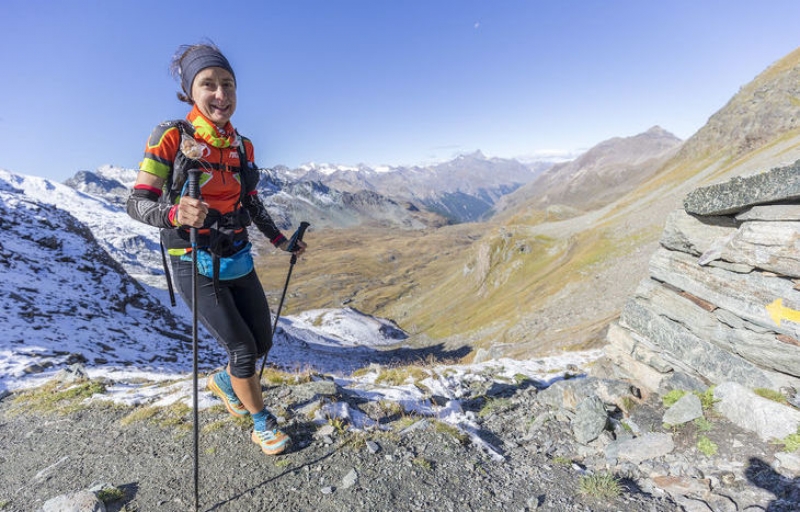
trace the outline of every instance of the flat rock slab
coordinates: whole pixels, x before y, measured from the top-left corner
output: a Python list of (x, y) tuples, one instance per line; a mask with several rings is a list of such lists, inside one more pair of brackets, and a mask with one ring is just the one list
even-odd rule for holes
[(614, 460), (631, 462), (635, 464), (638, 464), (646, 460), (654, 459), (671, 453), (675, 447), (671, 434), (661, 433), (648, 433), (637, 438), (617, 440), (609, 444), (606, 448), (605, 456), (607, 460)]
[(739, 212), (756, 205), (784, 201), (793, 201), (800, 200), (800, 160), (789, 166), (778, 168), (759, 174), (743, 177), (736, 177), (726, 182), (699, 188), (688, 194), (684, 200), (684, 207), (687, 213), (704, 216), (709, 215), (727, 215)]

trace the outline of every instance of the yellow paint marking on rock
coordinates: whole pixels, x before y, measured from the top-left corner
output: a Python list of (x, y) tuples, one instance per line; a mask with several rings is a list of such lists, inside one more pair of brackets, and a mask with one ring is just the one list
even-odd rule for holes
[(784, 306), (781, 298), (778, 298), (770, 304), (765, 307), (770, 316), (776, 325), (780, 326), (782, 320), (791, 321), (791, 322), (800, 323), (800, 311), (795, 310)]

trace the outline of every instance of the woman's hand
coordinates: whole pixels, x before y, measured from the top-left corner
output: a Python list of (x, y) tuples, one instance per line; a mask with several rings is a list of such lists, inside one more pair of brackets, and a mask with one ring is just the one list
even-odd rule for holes
[(179, 225), (199, 228), (203, 226), (206, 217), (208, 213), (208, 204), (199, 199), (192, 198), (184, 195), (180, 200), (176, 216)]
[[(306, 251), (307, 245), (303, 240), (297, 240), (295, 249), (292, 253), (297, 256), (301, 255)], [(286, 239), (277, 246), (282, 250), (288, 251), (289, 247), (289, 241), (290, 240)]]

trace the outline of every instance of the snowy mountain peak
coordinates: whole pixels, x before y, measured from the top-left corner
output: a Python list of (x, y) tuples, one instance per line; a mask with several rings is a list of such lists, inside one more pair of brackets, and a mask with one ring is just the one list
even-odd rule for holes
[[(337, 165), (324, 163), (320, 164), (314, 163), (307, 163), (299, 167), (300, 170), (307, 172), (315, 172), (327, 176), (337, 173), (358, 172), (370, 173), (375, 172), (375, 170), (366, 165), (360, 164), (356, 166)], [(389, 168), (383, 167), (380, 169), (387, 169)]]
[(456, 160), (487, 160), (487, 157), (483, 154), (481, 150), (476, 150), (476, 151), (469, 153), (462, 154), (457, 156)]

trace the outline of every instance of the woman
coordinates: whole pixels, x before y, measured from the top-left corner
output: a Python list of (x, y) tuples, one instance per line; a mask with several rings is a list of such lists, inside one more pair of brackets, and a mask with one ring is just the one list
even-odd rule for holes
[[(281, 454), (290, 444), (290, 438), (278, 428), (275, 418), (265, 407), (255, 363), (271, 349), (270, 314), (265, 294), (252, 264), (247, 228), (251, 222), (277, 247), (287, 250), (289, 242), (275, 225), (256, 192), (259, 175), (251, 142), (237, 133), (229, 121), (237, 106), (235, 74), (227, 59), (214, 44), (181, 46), (172, 61), (171, 70), (183, 89), (177, 97), (192, 106), (185, 120), (162, 123), (151, 133), (127, 207), (130, 217), (161, 229), (161, 239), (169, 254), (177, 289), (191, 308), (193, 266), (189, 231), (191, 227), (197, 228), (198, 266), (198, 318), (226, 350), (229, 360), (226, 369), (208, 377), (208, 389), (223, 401), (228, 411), (235, 416), (251, 415), (255, 426), (250, 438), (267, 454)], [(190, 169), (200, 169), (200, 200), (189, 197), (184, 191)], [(297, 256), (305, 250), (306, 245), (298, 240)]]

